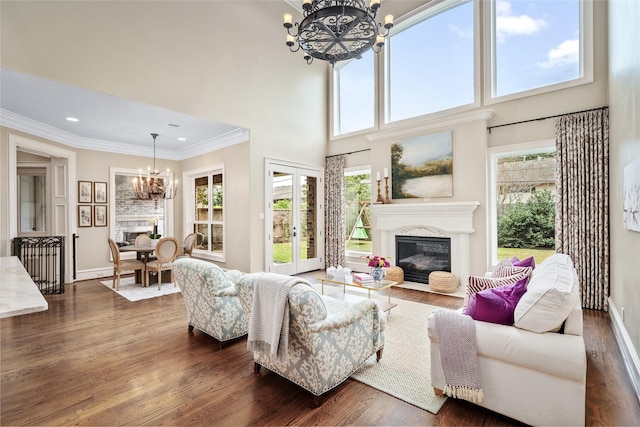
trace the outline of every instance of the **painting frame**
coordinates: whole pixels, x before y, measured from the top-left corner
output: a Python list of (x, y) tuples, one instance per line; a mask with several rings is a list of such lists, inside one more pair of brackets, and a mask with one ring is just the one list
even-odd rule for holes
[(392, 199), (407, 199), (420, 198), (428, 200), (434, 197), (453, 197), (453, 144), (452, 131), (444, 131), (400, 140), (391, 144), (391, 155)]
[(93, 185), (91, 181), (78, 181), (78, 203), (92, 203), (93, 195)]
[(107, 227), (107, 205), (93, 205), (93, 225), (96, 227)]
[(92, 227), (92, 218), (93, 214), (91, 205), (78, 205), (78, 227)]
[(107, 203), (107, 182), (93, 182), (93, 203)]

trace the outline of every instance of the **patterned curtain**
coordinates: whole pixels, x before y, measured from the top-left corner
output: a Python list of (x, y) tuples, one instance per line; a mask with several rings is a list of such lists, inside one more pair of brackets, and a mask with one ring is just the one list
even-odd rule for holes
[(344, 156), (340, 155), (326, 158), (325, 181), (325, 266), (344, 266), (345, 262), (345, 207), (344, 184)]
[(609, 128), (608, 107), (598, 110), (572, 114), (560, 117), (556, 123), (556, 178), (557, 182), (556, 217), (556, 251), (567, 254), (572, 257), (579, 276), (582, 308), (608, 311), (609, 281), (609, 155)]

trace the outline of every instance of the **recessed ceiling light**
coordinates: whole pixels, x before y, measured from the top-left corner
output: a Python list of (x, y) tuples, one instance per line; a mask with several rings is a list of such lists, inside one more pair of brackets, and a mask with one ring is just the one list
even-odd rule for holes
[(186, 138), (182, 137), (177, 139), (180, 141), (186, 141)]
[(67, 117), (66, 120), (72, 122), (77, 122), (80, 120), (74, 117)]

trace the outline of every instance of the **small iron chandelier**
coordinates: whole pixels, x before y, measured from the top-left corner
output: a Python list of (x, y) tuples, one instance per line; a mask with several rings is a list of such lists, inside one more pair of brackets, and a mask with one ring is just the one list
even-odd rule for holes
[(385, 39), (393, 25), (393, 15), (386, 15), (384, 25), (376, 23), (375, 19), (380, 6), (380, 0), (370, 0), (370, 5), (366, 7), (363, 0), (303, 0), (303, 10), (304, 18), (300, 24), (296, 23), (297, 33), (292, 34), (291, 30), (294, 25), (292, 15), (288, 13), (284, 14), (284, 26), (287, 30), (287, 37), (286, 44), (293, 53), (301, 49), (305, 52), (304, 58), (309, 65), (314, 58), (329, 61), (332, 65), (336, 62), (356, 58), (360, 58), (363, 53), (372, 48), (378, 54), (384, 44)]
[(155, 144), (158, 133), (151, 133), (153, 140), (153, 170), (147, 167), (147, 176), (143, 178), (141, 168), (139, 171), (139, 176), (133, 179), (133, 190), (137, 198), (141, 200), (153, 200), (155, 208), (157, 209), (159, 199), (173, 199), (177, 193), (177, 181), (173, 182), (166, 178), (160, 177), (160, 173), (156, 168), (156, 149)]

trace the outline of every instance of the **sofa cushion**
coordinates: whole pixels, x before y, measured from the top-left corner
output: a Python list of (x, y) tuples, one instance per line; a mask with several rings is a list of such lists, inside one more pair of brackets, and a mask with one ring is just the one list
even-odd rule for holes
[(533, 273), (529, 283), (527, 293), (521, 298), (516, 307), (514, 314), (515, 326), (519, 328), (539, 333), (546, 332), (557, 332), (575, 305), (579, 303), (579, 289), (578, 278), (572, 263), (571, 258), (563, 254), (555, 254), (540, 264)]
[(513, 325), (514, 321), (514, 311), (518, 302), (527, 290), (527, 283), (530, 277), (525, 277), (515, 283), (485, 290), (475, 293), (470, 298), (465, 313), (470, 316), (475, 320), (506, 325)]
[(467, 288), (463, 308), (466, 309), (470, 296), (476, 293), (486, 289), (496, 288), (504, 285), (513, 284), (525, 278), (528, 278), (531, 274), (531, 268), (526, 268), (525, 270), (513, 275), (505, 277), (497, 277), (469, 276), (467, 283)]

